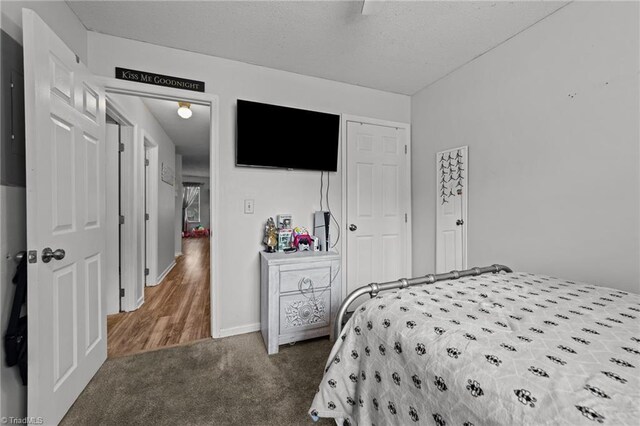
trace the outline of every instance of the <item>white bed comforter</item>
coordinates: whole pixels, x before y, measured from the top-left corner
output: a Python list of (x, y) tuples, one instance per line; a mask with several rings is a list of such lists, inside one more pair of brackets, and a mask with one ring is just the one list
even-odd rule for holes
[(640, 296), (608, 288), (571, 282), (539, 275), (514, 273), (482, 276), (415, 287), (381, 294), (358, 308), (332, 350), (325, 373), (309, 412), (311, 416), (344, 419), (345, 425), (403, 425), (420, 424), (453, 425), (580, 424), (639, 425), (640, 411)]

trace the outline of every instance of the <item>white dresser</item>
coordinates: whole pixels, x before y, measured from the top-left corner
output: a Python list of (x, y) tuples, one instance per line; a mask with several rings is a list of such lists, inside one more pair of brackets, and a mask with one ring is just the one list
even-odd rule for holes
[(336, 314), (342, 299), (341, 290), (340, 256), (333, 252), (296, 252), (291, 254), (261, 252), (261, 330), (268, 353), (273, 354), (278, 352), (279, 345), (316, 337), (332, 334)]

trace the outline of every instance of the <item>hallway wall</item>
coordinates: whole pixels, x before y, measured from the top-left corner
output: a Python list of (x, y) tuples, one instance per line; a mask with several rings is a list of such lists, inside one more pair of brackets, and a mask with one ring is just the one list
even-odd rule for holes
[(182, 254), (182, 193), (183, 189), (182, 184), (182, 155), (176, 153), (175, 176), (175, 223), (174, 227), (175, 233), (175, 255), (176, 257)]

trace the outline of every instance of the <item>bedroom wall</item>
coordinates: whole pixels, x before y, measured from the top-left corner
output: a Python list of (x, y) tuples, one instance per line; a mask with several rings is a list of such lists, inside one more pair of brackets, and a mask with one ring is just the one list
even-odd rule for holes
[[(313, 211), (319, 208), (320, 172), (273, 170), (235, 167), (235, 115), (237, 98), (252, 100), (335, 113), (345, 113), (404, 122), (410, 121), (410, 101), (409, 97), (223, 59), (89, 32), (89, 58), (93, 73), (113, 77), (116, 66), (142, 70), (205, 81), (207, 92), (218, 94), (220, 101), (220, 153), (219, 188), (220, 234), (212, 237), (220, 239), (220, 268), (222, 311), (218, 313), (223, 335), (259, 330), (259, 251), (264, 249), (260, 243), (266, 219), (279, 213), (292, 213), (295, 224), (311, 226)], [(340, 183), (341, 175), (340, 172), (331, 174), (331, 205), (340, 222), (341, 196)], [(255, 199), (255, 213), (251, 215), (242, 214), (244, 199)]]
[(435, 269), (435, 153), (444, 149), (468, 145), (470, 162), (468, 240), (469, 266), (503, 263), (518, 270), (534, 272), (610, 286), (627, 291), (640, 292), (640, 271), (639, 92), (639, 4), (635, 2), (574, 2), (493, 50), (461, 68), (412, 97), (413, 185), (413, 255), (414, 275), (427, 274)]
[(170, 164), (171, 168), (175, 166), (175, 145), (158, 122), (139, 97), (133, 96), (112, 94), (113, 99), (127, 111), (129, 118), (137, 124), (140, 132), (148, 136), (152, 141), (158, 145), (158, 190), (158, 216), (157, 231), (158, 235), (157, 262), (157, 279), (166, 269), (172, 265), (175, 259), (175, 234), (174, 229), (176, 212), (175, 207), (175, 187), (163, 182), (160, 178), (162, 164)]
[(47, 24), (67, 45), (75, 54), (79, 56), (81, 61), (86, 64), (88, 63), (87, 36), (87, 32), (84, 26), (64, 1), (0, 1), (0, 17), (2, 29), (22, 45), (22, 9), (25, 8), (35, 11)]
[[(26, 192), (23, 184), (15, 185), (3, 181), (0, 185), (0, 328), (2, 336), (5, 333), (13, 294), (13, 286), (11, 282), (16, 266), (12, 258), (18, 251), (26, 250)], [(87, 63), (87, 39), (86, 30), (65, 2), (25, 1), (0, 1), (0, 27), (5, 34), (15, 41), (21, 51), (22, 39), (22, 7), (36, 11), (71, 48), (80, 57), (82, 62)], [(10, 417), (21, 418), (26, 415), (26, 388), (21, 384), (17, 368), (5, 366), (3, 353), (0, 365), (0, 418)], [(11, 59), (4, 56), (4, 49), (8, 43), (13, 44), (12, 40), (7, 40), (3, 34), (2, 78), (4, 83), (7, 76), (5, 67)], [(3, 140), (6, 128), (3, 120), (2, 128)], [(0, 161), (0, 169), (4, 166)], [(3, 92), (2, 99), (6, 98)]]

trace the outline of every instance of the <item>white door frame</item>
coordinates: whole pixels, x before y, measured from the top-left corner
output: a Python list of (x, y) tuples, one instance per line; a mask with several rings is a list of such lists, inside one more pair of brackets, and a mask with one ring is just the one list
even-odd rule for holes
[(211, 333), (213, 338), (220, 338), (221, 310), (222, 302), (220, 298), (221, 293), (220, 289), (219, 246), (220, 225), (219, 220), (219, 180), (220, 161), (219, 150), (219, 97), (214, 94), (189, 91), (160, 86), (146, 85), (139, 83), (107, 77), (97, 77), (97, 81), (104, 87), (107, 94), (121, 94), (135, 96), (149, 97), (166, 100), (185, 101), (210, 107), (210, 189), (212, 193), (210, 200), (210, 220), (213, 236), (210, 240), (211, 247), (210, 254), (210, 266), (212, 270), (210, 288), (211, 312)]
[[(139, 232), (139, 222), (133, 219), (138, 216), (137, 211), (138, 207), (136, 201), (141, 198), (140, 189), (137, 185), (122, 185), (120, 194), (121, 212), (126, 221), (121, 226), (120, 258), (122, 287), (125, 291), (125, 296), (121, 298), (121, 310), (127, 312), (132, 311), (140, 307), (144, 300), (144, 291), (140, 297), (136, 298), (136, 286), (144, 286), (144, 273), (138, 262), (142, 257), (138, 246)], [(107, 93), (106, 95), (107, 113), (119, 123), (121, 128), (121, 142), (126, 147), (121, 157), (121, 164), (120, 179), (124, 182), (137, 182), (134, 167), (135, 162), (140, 161), (140, 153), (136, 150), (140, 127), (131, 119), (131, 115), (120, 103)]]
[(406, 186), (408, 193), (409, 206), (407, 208), (407, 231), (405, 273), (407, 278), (411, 277), (412, 273), (412, 220), (411, 177), (411, 124), (345, 114), (341, 114), (341, 139), (340, 160), (342, 179), (342, 205), (341, 212), (342, 218), (341, 231), (342, 237), (340, 246), (341, 252), (342, 299), (346, 298), (347, 294), (347, 236), (348, 231), (347, 205), (348, 201), (347, 192), (347, 122), (353, 122), (390, 127), (394, 127), (400, 129), (404, 129), (405, 140), (404, 142), (407, 148), (406, 163)]
[(158, 196), (159, 178), (160, 174), (159, 169), (159, 160), (158, 145), (153, 139), (148, 132), (143, 129), (141, 131), (141, 140), (144, 146), (145, 158), (149, 160), (148, 170), (143, 167), (142, 172), (147, 174), (145, 180), (147, 186), (143, 189), (146, 191), (145, 198), (146, 203), (143, 203), (143, 221), (145, 212), (149, 214), (149, 218), (146, 222), (146, 252), (142, 268), (146, 266), (149, 270), (149, 274), (145, 278), (145, 286), (153, 286), (157, 285), (161, 282), (158, 269)]

